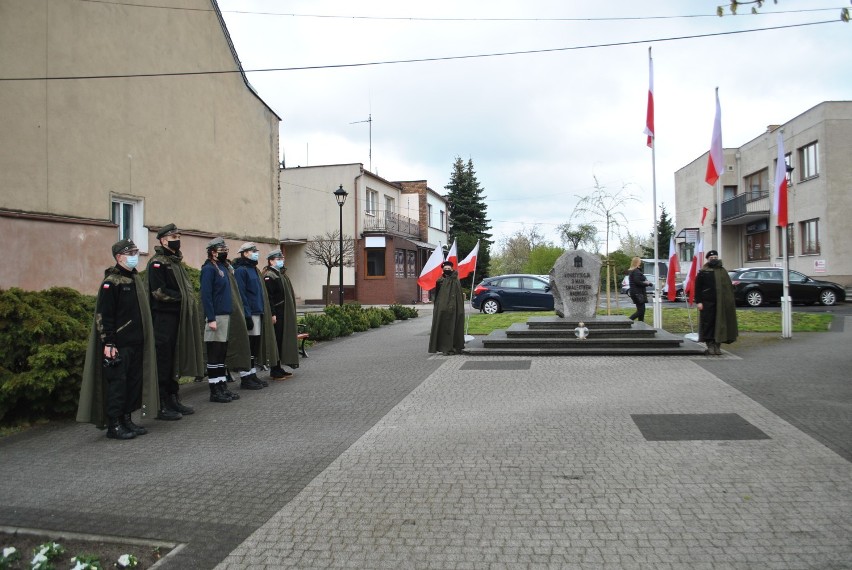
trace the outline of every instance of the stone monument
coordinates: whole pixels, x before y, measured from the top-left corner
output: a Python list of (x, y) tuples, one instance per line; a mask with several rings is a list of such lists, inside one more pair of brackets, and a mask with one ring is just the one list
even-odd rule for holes
[(597, 310), (600, 284), (600, 272), (602, 264), (599, 256), (582, 250), (566, 250), (557, 260), (549, 273), (551, 290), (554, 297), (554, 307), (558, 317), (581, 321), (595, 320)]

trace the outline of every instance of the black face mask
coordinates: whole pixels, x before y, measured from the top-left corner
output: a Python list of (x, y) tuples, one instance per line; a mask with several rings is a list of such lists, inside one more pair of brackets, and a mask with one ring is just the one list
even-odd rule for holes
[(168, 250), (169, 249), (173, 251), (176, 252), (180, 250), (181, 242), (180, 240), (169, 240), (167, 243)]
[(445, 269), (443, 272), (444, 275), (447, 276), (451, 275), (452, 271), (452, 270)]
[(218, 252), (216, 256), (216, 257), (219, 262), (223, 262), (227, 261), (228, 257), (228, 252)]

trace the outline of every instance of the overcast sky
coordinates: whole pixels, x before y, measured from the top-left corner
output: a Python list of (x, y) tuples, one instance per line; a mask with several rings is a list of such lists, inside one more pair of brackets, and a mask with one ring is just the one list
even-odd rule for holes
[[(745, 5), (737, 16), (716, 17), (717, 0), (504, 1), (484, 0), (411, 2), (363, 1), (218, 0), (247, 77), (264, 101), (282, 118), (280, 143), (287, 167), (360, 162), (387, 180), (427, 180), (431, 188), (443, 194), (456, 156), (472, 159), (485, 196), (495, 239), (536, 224), (546, 236), (557, 242), (555, 227), (568, 219), (579, 198), (592, 192), (595, 178), (612, 193), (623, 189), (640, 199), (624, 208), (631, 232), (648, 235), (654, 223), (651, 150), (645, 146), (644, 130), (648, 81), (648, 47), (653, 47), (656, 112), (656, 201), (674, 215), (674, 172), (709, 150), (715, 109), (714, 88), (720, 88), (723, 146), (737, 147), (761, 134), (769, 124), (783, 123), (825, 100), (852, 100), (852, 23), (840, 23), (840, 9), (849, 2), (825, 0), (768, 0), (755, 16)], [(448, 58), (536, 50), (556, 51), (433, 61), (301, 70), (250, 72), (256, 69), (321, 67), (416, 59)], [(736, 34), (730, 32), (828, 21), (832, 23)], [(669, 38), (708, 34), (724, 35), (663, 41)], [(372, 116), (372, 159), (367, 122)]]

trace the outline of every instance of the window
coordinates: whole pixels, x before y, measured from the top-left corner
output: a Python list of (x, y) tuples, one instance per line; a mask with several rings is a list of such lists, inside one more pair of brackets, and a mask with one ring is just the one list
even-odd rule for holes
[(548, 285), (542, 281), (537, 279), (529, 278), (524, 278), (525, 288), (533, 290), (537, 290), (544, 291)]
[(374, 216), (378, 208), (378, 192), (373, 190), (368, 189), (366, 199), (366, 213)]
[(764, 169), (745, 178), (745, 185), (747, 196), (747, 200), (755, 200), (769, 194), (768, 193), (768, 169)]
[(800, 232), (802, 248), (801, 253), (805, 255), (810, 254), (819, 254), (820, 250), (818, 230), (818, 219), (811, 220), (805, 221), (800, 224)]
[(723, 195), (722, 200), (725, 201), (729, 200), (733, 198), (737, 195), (737, 186), (733, 185), (727, 185), (723, 187)]
[(428, 226), (434, 227), (433, 222), (433, 207), (430, 203), (427, 206), (428, 211), (428, 215), (427, 222)]
[(445, 230), (445, 213), (442, 209), (439, 212), (439, 223), (438, 228), (441, 230)]
[(747, 248), (746, 257), (748, 261), (767, 260), (770, 258), (770, 248), (769, 231), (748, 235), (747, 236)]
[(523, 278), (517, 277), (511, 277), (500, 280), (499, 287), (508, 288), (521, 288), (521, 279)]
[(800, 176), (800, 180), (804, 180), (818, 176), (819, 172), (818, 167), (818, 142), (814, 142), (799, 149)]
[[(788, 255), (795, 255), (794, 224), (788, 224), (787, 229), (787, 251)], [(777, 227), (777, 242), (782, 245), (783, 235), (783, 230), (781, 227)], [(783, 252), (782, 247), (779, 245), (778, 257), (783, 257)]]
[(387, 213), (394, 213), (395, 211), (395, 200), (394, 198), (389, 196), (385, 196), (385, 209)]
[(791, 169), (792, 161), (792, 154), (785, 154), (786, 178), (788, 187), (791, 187), (793, 185), (792, 174), (792, 167)]
[(395, 278), (405, 278), (405, 251), (400, 249), (395, 249)]
[(118, 225), (118, 239), (132, 239), (142, 252), (147, 251), (147, 232), (143, 225), (143, 201), (139, 199), (112, 196), (111, 201), (111, 221)]
[(367, 277), (381, 277), (385, 276), (385, 249), (366, 249), (366, 273)]
[(418, 276), (416, 269), (416, 251), (406, 251), (407, 259), (407, 267), (406, 269), (407, 277), (412, 278), (417, 278)]

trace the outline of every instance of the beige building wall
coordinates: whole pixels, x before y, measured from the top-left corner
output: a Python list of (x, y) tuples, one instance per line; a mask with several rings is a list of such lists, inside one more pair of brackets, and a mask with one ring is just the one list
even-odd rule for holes
[[(217, 234), (275, 244), (278, 231), (278, 117), (246, 84), (215, 2), (208, 0), (177, 0), (171, 3), (176, 9), (155, 9), (124, 4), (35, 0), (2, 0), (0, 23), (0, 77), (21, 79), (4, 82), (0, 94), (0, 221), (0, 236), (21, 235), (23, 242), (19, 255), (38, 255), (53, 234), (65, 236), (59, 246), (74, 259), (81, 248), (108, 247), (119, 235), (116, 227), (105, 233), (99, 224), (110, 221), (112, 198), (122, 198), (141, 206), (133, 237), (144, 251), (152, 249), (156, 228), (171, 222), (197, 235), (189, 240), (195, 248)], [(51, 269), (25, 285), (30, 289), (66, 284), (88, 292), (101, 280), (86, 263), (78, 280)], [(83, 228), (76, 236), (51, 225), (49, 218), (33, 224), (1, 214), (5, 211), (67, 217)], [(5, 271), (0, 287), (24, 286)], [(203, 75), (180, 75), (213, 71), (233, 72)]]
[[(746, 253), (747, 228), (735, 220), (726, 221), (723, 226), (721, 255), (727, 268), (782, 265), (782, 246), (773, 209), (778, 128), (782, 130), (785, 152), (791, 156), (792, 184), (788, 190), (788, 219), (794, 226), (794, 249), (789, 256), (790, 268), (815, 278), (834, 281), (852, 287), (852, 260), (847, 252), (852, 235), (848, 220), (852, 211), (852, 118), (852, 101), (822, 102), (782, 125), (772, 125), (756, 138), (735, 149), (725, 149), (726, 171), (722, 178), (724, 185), (736, 186), (738, 195), (746, 191), (746, 178), (766, 169), (769, 195), (750, 206), (767, 211), (770, 231), (770, 259), (749, 262)], [(715, 249), (716, 237), (712, 222), (714, 207), (702, 228), (700, 220), (702, 206), (714, 202), (713, 189), (704, 182), (707, 153), (675, 172), (677, 230), (700, 227), (705, 236), (705, 252), (710, 241)], [(818, 219), (820, 250), (818, 254), (802, 254), (801, 249), (801, 222)], [(804, 179), (801, 149), (814, 142), (818, 143), (818, 175)]]

